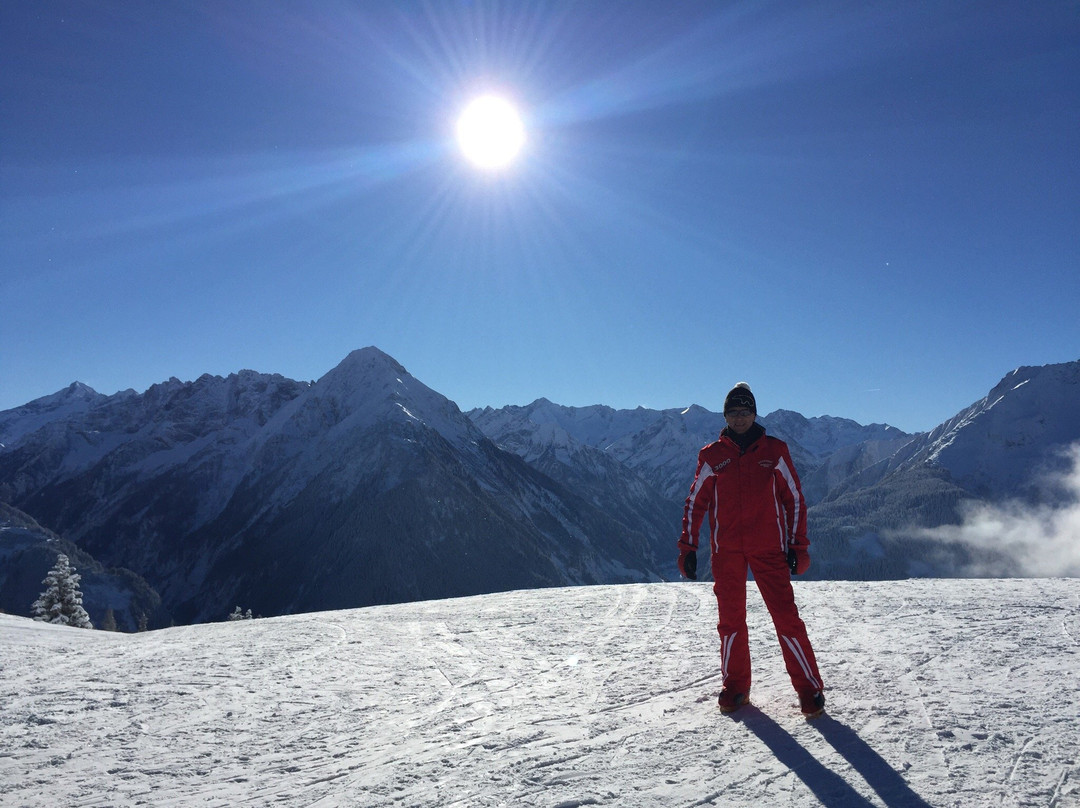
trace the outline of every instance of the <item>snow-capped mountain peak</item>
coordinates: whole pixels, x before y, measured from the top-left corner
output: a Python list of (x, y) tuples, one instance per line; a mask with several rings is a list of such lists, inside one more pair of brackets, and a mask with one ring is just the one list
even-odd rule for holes
[(57, 421), (83, 414), (107, 398), (81, 382), (74, 382), (66, 388), (53, 394), (36, 399), (22, 406), (0, 413), (0, 445), (11, 446), (24, 436)]
[(1063, 449), (1077, 439), (1077, 426), (1080, 422), (1080, 361), (1036, 367), (1020, 367), (1008, 374), (984, 397), (911, 444), (901, 457), (905, 466), (923, 463), (948, 470), (954, 480), (970, 490), (989, 497), (1024, 495), (1025, 488), (1035, 482), (1031, 472), (1041, 467), (1044, 472), (1062, 471), (1064, 459), (1053, 448)]
[(404, 425), (434, 430), (451, 442), (480, 440), (483, 436), (453, 402), (416, 379), (401, 364), (377, 348), (369, 347), (354, 351), (317, 381), (307, 392), (278, 414), (279, 428), (288, 429), (289, 422), (294, 430), (327, 429), (327, 438), (332, 442), (351, 430), (365, 429), (379, 423)]

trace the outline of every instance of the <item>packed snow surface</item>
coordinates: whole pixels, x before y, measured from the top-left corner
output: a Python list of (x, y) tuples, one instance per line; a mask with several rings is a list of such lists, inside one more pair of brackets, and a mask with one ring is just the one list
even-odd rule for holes
[(751, 706), (726, 717), (714, 706), (720, 683), (715, 603), (708, 584), (654, 584), (554, 589), (185, 627), (130, 636), (60, 627), (0, 614), (0, 806), (696, 806), (1036, 806), (1060, 808), (1080, 805), (1080, 583), (1072, 579), (863, 582), (796, 582), (797, 596), (828, 687), (828, 715), (808, 723), (798, 712), (769, 620), (752, 584), (749, 599), (755, 674)]

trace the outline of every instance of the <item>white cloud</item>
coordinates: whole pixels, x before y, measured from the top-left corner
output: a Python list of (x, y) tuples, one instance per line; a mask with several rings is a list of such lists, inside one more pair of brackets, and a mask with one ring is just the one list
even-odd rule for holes
[(921, 530), (921, 536), (939, 541), (967, 545), (973, 552), (972, 561), (964, 571), (973, 575), (995, 577), (1014, 575), (1044, 577), (1080, 577), (1080, 441), (1064, 451), (1071, 467), (1065, 473), (1042, 480), (1046, 491), (1056, 493), (1053, 504), (1030, 505), (1019, 501), (1009, 501), (1001, 504), (973, 503), (964, 509), (964, 523)]

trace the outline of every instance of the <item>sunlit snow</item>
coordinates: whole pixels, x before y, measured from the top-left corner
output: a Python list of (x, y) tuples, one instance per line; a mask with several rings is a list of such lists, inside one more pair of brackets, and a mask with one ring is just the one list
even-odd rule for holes
[(761, 599), (750, 589), (751, 645), (755, 663), (754, 704), (727, 718), (714, 705), (719, 686), (715, 602), (707, 584), (653, 584), (556, 589), (175, 628), (136, 635), (69, 629), (0, 614), (0, 804), (7, 806), (586, 806), (957, 806), (1077, 806), (1080, 798), (1080, 581), (1073, 579), (797, 582), (797, 595), (828, 686), (828, 715), (809, 723), (799, 715)]

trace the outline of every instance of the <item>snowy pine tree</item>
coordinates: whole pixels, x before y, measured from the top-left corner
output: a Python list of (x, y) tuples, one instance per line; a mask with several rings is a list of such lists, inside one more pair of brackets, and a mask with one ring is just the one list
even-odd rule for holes
[(46, 587), (32, 607), (35, 620), (82, 628), (93, 628), (88, 614), (83, 607), (79, 582), (81, 578), (70, 565), (68, 557), (63, 554), (59, 554), (55, 565), (42, 582)]

